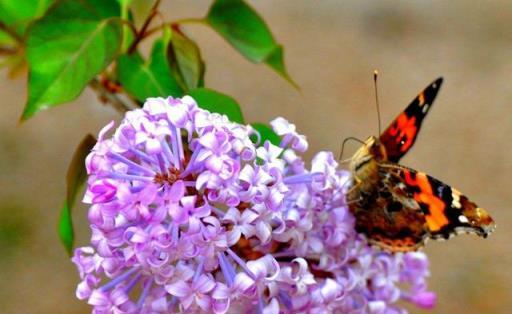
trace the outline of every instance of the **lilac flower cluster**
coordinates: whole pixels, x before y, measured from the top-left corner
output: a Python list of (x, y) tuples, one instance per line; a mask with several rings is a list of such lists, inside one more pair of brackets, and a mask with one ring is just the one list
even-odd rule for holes
[(331, 153), (321, 152), (314, 156), (309, 170), (299, 155), (308, 148), (305, 137), (297, 133), (294, 126), (281, 117), (272, 121), (272, 127), (281, 138), (279, 147), (268, 142), (258, 145), (259, 135), (253, 128), (229, 122), (226, 117), (200, 109), (192, 98), (187, 96), (181, 99), (149, 98), (142, 109), (129, 112), (110, 138), (106, 136), (113, 128), (113, 122), (100, 131), (98, 142), (85, 161), (89, 177), (84, 202), (91, 204), (88, 216), (92, 229), (91, 246), (78, 248), (72, 260), (76, 264), (82, 280), (77, 288), (76, 295), (93, 306), (93, 313), (169, 313), (186, 312), (241, 313), (251, 312), (268, 313), (404, 313), (403, 309), (396, 305), (397, 300), (406, 300), (426, 309), (433, 306), (435, 295), (425, 289), (429, 263), (423, 253), (393, 254), (378, 251), (368, 245), (354, 230), (354, 221), (346, 205), (345, 195), (350, 173), (338, 169)]

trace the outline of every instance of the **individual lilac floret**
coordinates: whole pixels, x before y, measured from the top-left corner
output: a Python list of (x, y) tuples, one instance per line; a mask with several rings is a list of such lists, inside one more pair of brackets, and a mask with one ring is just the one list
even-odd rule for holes
[(426, 290), (426, 278), (429, 274), (426, 256), (422, 253), (392, 254), (376, 251), (354, 230), (354, 219), (347, 207), (345, 197), (349, 176), (348, 172), (340, 170), (331, 153), (319, 152), (308, 169), (299, 154), (307, 149), (306, 138), (296, 132), (295, 126), (281, 117), (270, 123), (281, 138), (279, 146), (269, 142), (253, 143), (250, 137), (260, 138), (251, 127), (232, 123), (224, 116), (207, 112), (199, 108), (193, 99), (187, 96), (181, 99), (149, 98), (142, 109), (129, 112), (114, 131), (112, 122), (100, 132), (97, 144), (87, 158), (88, 187), (83, 200), (90, 205), (88, 217), (91, 225), (91, 246), (77, 248), (73, 258), (82, 279), (75, 294), (93, 306), (93, 313), (173, 313), (177, 312), (232, 313), (256, 312), (261, 313), (402, 313), (406, 311), (395, 304), (399, 300), (405, 300), (424, 308), (432, 308), (436, 295)]

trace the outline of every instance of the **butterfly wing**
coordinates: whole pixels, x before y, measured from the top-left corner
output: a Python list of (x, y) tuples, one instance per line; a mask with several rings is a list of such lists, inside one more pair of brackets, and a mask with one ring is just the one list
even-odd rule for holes
[(388, 251), (397, 252), (414, 251), (421, 247), (428, 236), (428, 232), (425, 227), (425, 217), (414, 202), (408, 202), (404, 199), (399, 198), (390, 198), (391, 191), (386, 188), (382, 188), (380, 193), (362, 198), (361, 202), (349, 204), (350, 209), (356, 219), (355, 226), (356, 231), (365, 235), (369, 242)]
[(380, 136), (380, 142), (385, 146), (387, 153), (387, 159), (392, 162), (397, 163), (404, 154), (406, 154), (413, 145), (415, 141), (423, 120), (429, 111), (444, 79), (440, 77), (434, 81), (420, 93)]
[(464, 232), (476, 234), (483, 237), (487, 237), (495, 228), (495, 224), (493, 220), (487, 212), (469, 200), (457, 190), (442, 182), (422, 172), (391, 163), (383, 163), (379, 165), (379, 174), (384, 178), (383, 182), (393, 182), (392, 193), (403, 195), (407, 200), (415, 202), (423, 214), (428, 234), (433, 238), (448, 238), (454, 234)]
[(356, 219), (356, 231), (365, 234), (370, 242), (392, 252), (407, 251), (415, 250), (422, 246), (427, 238), (442, 239), (447, 239), (458, 233), (474, 233), (485, 238), (495, 229), (495, 223), (485, 210), (479, 207), (455, 189), (421, 172), (392, 163), (380, 163), (378, 171), (380, 180), (379, 187), (373, 192), (368, 195), (361, 195), (361, 201), (351, 204), (350, 208)]

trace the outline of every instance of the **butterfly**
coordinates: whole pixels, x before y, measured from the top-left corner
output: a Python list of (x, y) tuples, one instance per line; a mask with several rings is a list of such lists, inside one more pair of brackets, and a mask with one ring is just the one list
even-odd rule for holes
[(349, 207), (356, 220), (355, 227), (358, 232), (364, 234), (369, 242), (388, 251), (395, 252), (413, 251), (423, 246), (427, 239), (447, 239), (458, 233), (473, 233), (486, 238), (495, 228), (495, 223), (489, 214), (454, 188), (422, 172), (398, 164), (399, 160), (411, 149), (415, 142), (424, 118), (430, 110), (443, 82), (443, 78), (438, 78), (422, 91), (379, 137), (370, 136), (350, 159), (349, 168), (352, 174), (351, 185), (348, 191)]

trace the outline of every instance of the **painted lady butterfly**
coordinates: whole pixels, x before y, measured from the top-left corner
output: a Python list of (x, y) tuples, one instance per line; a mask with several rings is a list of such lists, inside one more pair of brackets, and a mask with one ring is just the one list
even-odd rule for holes
[(369, 137), (350, 160), (349, 168), (353, 177), (348, 195), (350, 202), (349, 208), (356, 218), (356, 230), (366, 235), (370, 242), (392, 252), (409, 251), (419, 249), (428, 238), (439, 239), (449, 239), (452, 235), (464, 232), (476, 234), (485, 237), (495, 229), (495, 223), (486, 211), (475, 204), (457, 190), (426, 174), (403, 166), (397, 163), (413, 146), (424, 118), (429, 111), (444, 79), (440, 78), (433, 82), (414, 99), (410, 104), (378, 138), (374, 136)]

